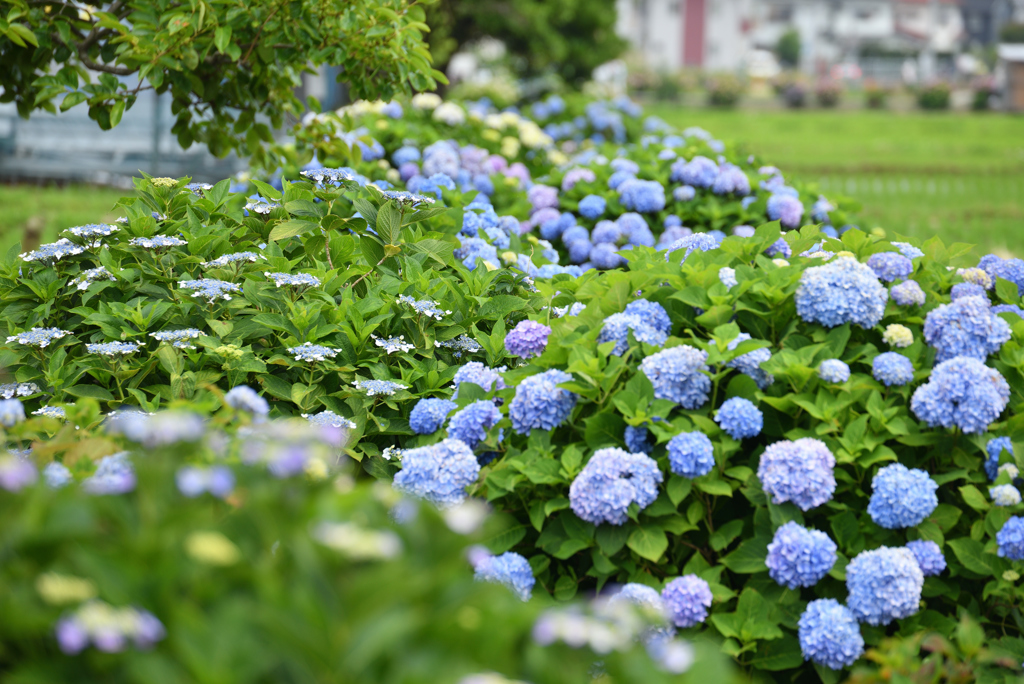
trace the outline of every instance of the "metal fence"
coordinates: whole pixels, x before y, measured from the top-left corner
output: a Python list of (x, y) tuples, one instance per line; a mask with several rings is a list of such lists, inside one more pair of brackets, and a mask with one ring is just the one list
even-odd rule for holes
[(57, 115), (37, 111), (27, 120), (19, 117), (13, 104), (0, 104), (0, 179), (10, 181), (30, 181), (49, 180), (86, 182), (122, 186), (130, 185), (130, 179), (141, 171), (158, 176), (190, 176), (198, 181), (215, 182), (232, 175), (245, 167), (244, 161), (233, 155), (223, 159), (216, 158), (202, 145), (193, 145), (187, 150), (181, 149), (170, 130), (174, 120), (170, 110), (170, 97), (147, 92), (141, 94), (133, 107), (125, 113), (119, 125), (110, 131), (101, 131), (95, 121), (89, 119), (86, 107), (80, 106)]

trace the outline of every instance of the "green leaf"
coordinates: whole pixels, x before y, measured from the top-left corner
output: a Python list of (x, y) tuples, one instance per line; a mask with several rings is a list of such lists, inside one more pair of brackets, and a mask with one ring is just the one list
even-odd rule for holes
[(257, 188), (261, 197), (269, 200), (280, 201), (282, 197), (280, 192), (268, 184), (262, 181), (255, 179), (250, 180)]
[(126, 107), (126, 101), (122, 99), (118, 99), (111, 107), (109, 117), (110, 127), (112, 128), (118, 125), (122, 118)]
[(983, 494), (973, 485), (968, 485), (958, 488), (966, 504), (975, 510), (980, 512), (988, 510), (991, 506), (989, 502)]
[(223, 54), (227, 49), (227, 47), (231, 40), (232, 34), (232, 28), (229, 26), (220, 26), (215, 30), (214, 42), (215, 46), (219, 52)]
[(666, 490), (670, 499), (676, 506), (686, 498), (690, 492), (692, 487), (692, 482), (690, 479), (681, 477), (677, 475), (671, 475), (667, 485)]
[(725, 548), (742, 533), (743, 523), (743, 519), (735, 519), (721, 526), (710, 536), (709, 540), (712, 548), (717, 552)]
[(480, 319), (491, 320), (502, 318), (515, 311), (522, 310), (528, 306), (528, 302), (520, 297), (509, 295), (498, 295), (491, 298), (481, 306), (477, 314)]
[(598, 545), (607, 556), (611, 557), (618, 553), (626, 543), (627, 538), (629, 535), (629, 528), (624, 525), (614, 525), (604, 524), (597, 528), (595, 534), (595, 539)]
[(1015, 283), (1000, 277), (997, 277), (995, 286), (996, 294), (1003, 303), (1013, 304), (1019, 303), (1020, 297), (1018, 287)]
[(760, 642), (753, 658), (749, 661), (748, 665), (755, 669), (771, 671), (787, 670), (801, 666), (804, 660), (797, 637), (785, 635), (780, 639)]
[(395, 206), (393, 202), (389, 201), (379, 208), (376, 221), (376, 231), (381, 240), (386, 244), (397, 244), (400, 240), (401, 227), (399, 210)]
[(770, 538), (756, 536), (741, 543), (737, 549), (720, 560), (721, 564), (734, 572), (742, 574), (751, 574), (766, 571), (765, 559), (767, 555), (767, 547), (771, 540)]
[(64, 112), (81, 103), (88, 99), (88, 95), (84, 92), (80, 91), (75, 91), (67, 94), (61, 103), (60, 107), (60, 111)]
[(494, 554), (501, 554), (511, 549), (525, 537), (527, 532), (527, 526), (523, 525), (518, 525), (498, 533), (486, 541), (485, 544)]
[(40, 47), (38, 41), (33, 32), (23, 25), (15, 23), (11, 23), (8, 28), (8, 36), (15, 40), (11, 34), (13, 34), (17, 36), (26, 43), (30, 44), (36, 48)]
[(297, 219), (290, 219), (276, 224), (269, 234), (269, 241), (277, 241), (287, 239), (313, 230), (317, 228), (318, 224), (314, 222)]
[(718, 496), (732, 496), (732, 490), (729, 484), (722, 480), (706, 480), (700, 478), (695, 481), (697, 488), (707, 493)]
[(78, 385), (67, 388), (65, 391), (73, 396), (81, 398), (90, 398), (105, 401), (110, 401), (114, 399), (113, 395), (107, 390), (101, 387), (94, 385)]
[(630, 535), (627, 542), (628, 547), (642, 557), (654, 562), (658, 561), (664, 553), (668, 546), (668, 540), (663, 528), (650, 524), (645, 524), (634, 530)]
[(993, 569), (981, 543), (969, 537), (951, 540), (947, 543), (953, 550), (957, 558), (964, 567), (973, 572), (983, 575), (988, 576), (993, 574)]
[(447, 265), (450, 263), (455, 246), (451, 243), (445, 241), (434, 239), (423, 239), (407, 245), (411, 251), (425, 254), (432, 259), (442, 265)]

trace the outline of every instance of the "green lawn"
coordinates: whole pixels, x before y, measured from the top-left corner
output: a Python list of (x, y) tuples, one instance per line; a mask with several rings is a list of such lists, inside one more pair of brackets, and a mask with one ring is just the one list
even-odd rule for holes
[(51, 186), (17, 185), (0, 185), (0, 254), (5, 254), (12, 245), (21, 241), (26, 229), (31, 226), (38, 226), (42, 231), (42, 242), (51, 242), (57, 239), (59, 232), (69, 227), (91, 223), (111, 222), (124, 213), (113, 211), (114, 204), (122, 196), (130, 195), (132, 191), (86, 186), (73, 186), (62, 188)]
[(964, 241), (979, 245), (983, 250), (1024, 254), (1024, 118), (996, 114), (912, 113), (861, 111), (766, 111), (689, 109), (653, 104), (646, 109), (678, 127), (701, 126), (723, 140), (736, 143), (782, 169), (784, 173), (820, 184), (821, 192), (852, 196), (863, 204), (862, 219), (866, 227), (881, 227), (897, 233), (922, 238), (937, 234), (947, 241)]

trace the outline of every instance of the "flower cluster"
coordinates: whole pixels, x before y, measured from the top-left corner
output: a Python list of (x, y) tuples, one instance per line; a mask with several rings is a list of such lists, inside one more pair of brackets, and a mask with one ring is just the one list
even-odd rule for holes
[(621, 525), (627, 521), (627, 510), (633, 502), (642, 510), (655, 501), (658, 494), (658, 486), (664, 479), (655, 461), (643, 454), (632, 454), (617, 448), (604, 448), (596, 451), (570, 486), (569, 499), (572, 511), (580, 518), (596, 525), (606, 522), (615, 525)]
[(825, 503), (831, 499), (836, 487), (834, 472), (835, 458), (824, 442), (811, 438), (802, 438), (795, 441), (782, 441), (769, 445), (761, 456), (757, 474), (766, 493), (772, 495), (774, 503), (792, 502), (805, 511)]
[(852, 559), (846, 568), (846, 581), (848, 592), (848, 606), (857, 619), (872, 625), (886, 625), (894, 620), (908, 617), (918, 611), (924, 579), (922, 571), (913, 553), (905, 548), (892, 548), (883, 546), (876, 549), (862, 552)]
[(913, 380), (914, 372), (913, 363), (905, 356), (895, 352), (885, 352), (875, 357), (872, 361), (872, 374), (874, 378), (888, 387), (905, 385)]
[(470, 554), (470, 560), (474, 567), (475, 580), (503, 584), (513, 591), (521, 600), (526, 601), (530, 599), (535, 582), (533, 572), (527, 560), (520, 554), (513, 552), (506, 552), (497, 556), (489, 554), (486, 550), (474, 549)]
[(396, 490), (428, 501), (442, 507), (450, 507), (464, 500), (466, 495), (465, 489), (476, 481), (480, 467), (471, 449), (464, 443), (456, 439), (446, 439), (434, 445), (405, 450), (402, 457), (402, 470), (395, 475), (394, 484)]
[(715, 420), (727, 434), (734, 439), (739, 440), (756, 436), (760, 433), (763, 426), (763, 414), (753, 403), (746, 399), (739, 397), (734, 397), (725, 401), (718, 410)]
[(654, 386), (655, 397), (672, 401), (689, 410), (700, 408), (708, 399), (708, 393), (711, 388), (711, 381), (707, 373), (709, 369), (706, 363), (708, 353), (688, 345), (681, 345), (657, 353), (647, 357), (641, 362), (641, 370)]
[(856, 618), (853, 612), (833, 599), (817, 599), (808, 604), (798, 623), (798, 636), (801, 649), (805, 659), (834, 670), (839, 670), (852, 664), (864, 653), (864, 641)]
[(418, 313), (437, 320), (442, 320), (443, 316), (451, 314), (453, 312), (441, 309), (438, 303), (432, 300), (416, 300), (406, 295), (400, 295), (397, 302), (405, 304), (411, 307)]
[(236, 284), (214, 279), (204, 278), (204, 279), (184, 281), (179, 282), (179, 287), (188, 290), (193, 290), (192, 296), (199, 297), (204, 297), (212, 304), (216, 299), (232, 300), (231, 293), (236, 293), (241, 292), (241, 286)]
[(27, 262), (38, 261), (50, 263), (54, 263), (64, 258), (77, 255), (84, 252), (85, 248), (72, 242), (66, 238), (62, 238), (56, 242), (42, 245), (37, 249), (30, 252), (20, 254), (18, 257)]
[(60, 619), (55, 628), (55, 635), (61, 651), (68, 655), (78, 654), (90, 646), (107, 653), (116, 653), (122, 651), (131, 643), (140, 650), (148, 649), (165, 637), (166, 633), (164, 626), (156, 617), (147, 611), (133, 607), (116, 608), (101, 601), (91, 601), (82, 605), (71, 614)]
[(940, 363), (958, 356), (975, 358), (983, 361), (991, 354), (996, 353), (1011, 336), (1010, 326), (993, 311), (986, 297), (968, 296), (938, 307), (930, 312), (925, 320), (924, 331), (925, 342), (937, 349), (936, 362)]
[(867, 510), (873, 521), (882, 527), (890, 529), (916, 526), (931, 514), (938, 504), (936, 492), (938, 486), (925, 471), (917, 469), (909, 469), (897, 462), (879, 469), (872, 481), (872, 493)]
[(500, 412), (491, 400), (479, 400), (467, 406), (456, 413), (450, 418), (448, 425), (448, 437), (464, 442), (471, 449), (475, 449), (478, 444), (486, 439), (487, 433), (502, 417)]
[(33, 328), (24, 332), (9, 336), (6, 339), (7, 343), (16, 342), (23, 345), (44, 348), (55, 340), (59, 339), (72, 334), (71, 332), (57, 328)]
[(264, 272), (264, 276), (274, 281), (275, 285), (279, 288), (283, 286), (304, 287), (319, 287), (321, 283), (319, 278), (310, 274), (303, 273), (291, 274), (282, 273)]
[(189, 465), (179, 468), (175, 476), (175, 481), (180, 492), (186, 497), (195, 498), (206, 492), (215, 497), (223, 499), (228, 497), (235, 488), (235, 479), (232, 471), (229, 467), (221, 465), (202, 467)]
[(181, 349), (188, 349), (192, 350), (196, 349), (195, 345), (190, 344), (188, 340), (193, 340), (198, 338), (202, 334), (200, 330), (192, 328), (178, 330), (164, 331), (153, 333), (149, 335), (160, 342), (170, 342), (175, 347)]
[(931, 426), (958, 427), (966, 433), (973, 434), (985, 431), (990, 423), (994, 422), (1006, 406), (1010, 393), (1009, 385), (997, 370), (988, 367), (975, 358), (957, 357), (937, 365), (933, 370), (928, 383), (919, 387), (912, 396), (911, 409), (918, 418)]
[(375, 396), (379, 395), (386, 396), (392, 396), (399, 390), (408, 389), (408, 387), (397, 382), (386, 380), (379, 380), (374, 379), (370, 380), (357, 380), (352, 384), (358, 389), (365, 392), (369, 396)]
[(663, 346), (672, 327), (667, 311), (660, 304), (643, 299), (639, 299), (628, 304), (623, 312), (610, 315), (604, 321), (598, 337), (598, 344), (614, 341), (615, 343), (612, 353), (618, 356), (623, 355), (628, 348), (628, 335), (631, 331), (637, 340), (655, 346)]
[(126, 356), (139, 350), (142, 344), (135, 342), (126, 342), (116, 341), (107, 343), (86, 343), (87, 353), (110, 357)]
[(885, 310), (888, 294), (872, 269), (851, 257), (840, 257), (826, 265), (809, 268), (803, 272), (796, 294), (797, 313), (805, 321), (819, 323), (829, 328), (848, 323), (854, 323), (864, 328), (873, 328), (881, 319)]
[(509, 354), (525, 359), (529, 359), (542, 354), (547, 344), (548, 337), (551, 332), (551, 328), (531, 320), (523, 320), (517, 326), (507, 333), (504, 342), (505, 348)]
[(287, 349), (288, 353), (293, 355), (296, 361), (312, 363), (325, 360), (329, 358), (333, 359), (340, 351), (335, 349), (321, 345), (306, 342), (301, 345)]
[(772, 542), (768, 545), (768, 553), (765, 561), (772, 579), (781, 585), (793, 589), (813, 586), (828, 574), (837, 560), (837, 546), (826, 534), (820, 531), (805, 528), (791, 520), (777, 529)]
[(571, 374), (556, 369), (552, 369), (542, 373), (528, 377), (517, 386), (515, 395), (509, 406), (509, 417), (516, 434), (529, 434), (534, 429), (550, 430), (564, 422), (568, 418), (576, 404), (577, 395), (568, 390), (558, 387), (559, 383), (570, 382), (572, 378)]
[(705, 475), (711, 471), (715, 464), (712, 441), (702, 432), (695, 431), (681, 433), (673, 437), (669, 442), (667, 446), (670, 465), (672, 472), (691, 479)]
[(941, 550), (936, 542), (928, 540), (914, 540), (906, 544), (906, 548), (911, 551), (922, 572), (925, 577), (939, 575), (946, 569), (947, 565)]
[(705, 580), (693, 574), (689, 574), (675, 579), (667, 583), (662, 592), (662, 598), (670, 621), (676, 626), (682, 628), (688, 628), (703, 622), (707, 617), (713, 598), (709, 585)]
[(130, 240), (128, 245), (156, 250), (188, 245), (187, 241), (177, 237), (171, 236), (156, 236), (148, 238), (138, 237)]

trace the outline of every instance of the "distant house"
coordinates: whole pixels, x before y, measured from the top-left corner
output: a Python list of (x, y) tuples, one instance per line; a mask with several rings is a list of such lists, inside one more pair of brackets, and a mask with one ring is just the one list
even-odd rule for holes
[(964, 15), (957, 0), (617, 0), (619, 34), (627, 38), (652, 68), (671, 70), (689, 66), (713, 70), (736, 70), (742, 68), (754, 49), (773, 49), (784, 32), (795, 29), (801, 37), (801, 70), (810, 73), (823, 72), (833, 64), (860, 62), (864, 56), (887, 56), (898, 74), (901, 63), (908, 58), (922, 58), (922, 76), (938, 75), (942, 67), (933, 56), (958, 53), (966, 37)]
[(1004, 93), (1004, 105), (1009, 111), (1024, 112), (1024, 44), (1003, 44), (998, 46), (998, 62), (996, 72), (999, 89)]

